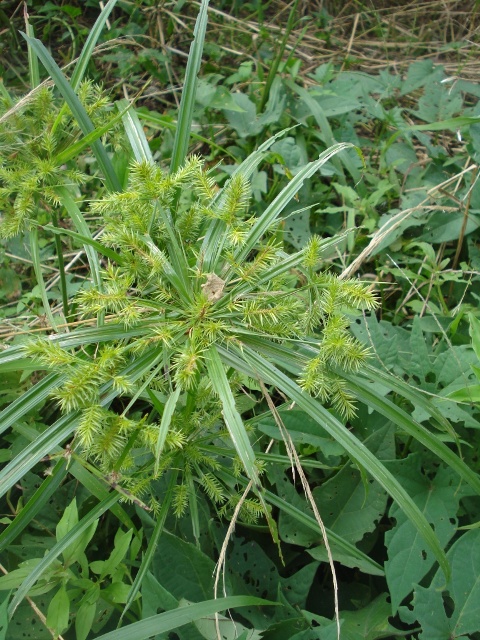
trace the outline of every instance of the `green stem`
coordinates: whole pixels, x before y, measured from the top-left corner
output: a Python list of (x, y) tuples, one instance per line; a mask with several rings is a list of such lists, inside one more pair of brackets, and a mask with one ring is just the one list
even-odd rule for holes
[[(65, 317), (65, 321), (69, 322), (69, 308), (66, 277), (65, 265), (61, 240), (59, 235), (55, 234), (55, 243), (58, 261), (58, 263), (62, 301), (63, 312)], [(56, 212), (52, 210), (52, 224), (57, 228), (59, 227), (58, 222), (58, 218)]]
[(269, 71), (260, 102), (259, 109), (259, 113), (262, 113), (268, 100), (273, 82), (276, 77), (280, 63), (283, 57), (289, 36), (294, 26), (295, 15), (299, 0), (295, 0), (295, 1), (290, 11), (284, 35), (278, 52), (274, 59)]
[(31, 256), (36, 279), (44, 309), (51, 326), (54, 331), (58, 332), (57, 325), (52, 313), (48, 299), (45, 283), (43, 276), (41, 267), (40, 254), (38, 243), (38, 229), (34, 227), (30, 231), (30, 244)]

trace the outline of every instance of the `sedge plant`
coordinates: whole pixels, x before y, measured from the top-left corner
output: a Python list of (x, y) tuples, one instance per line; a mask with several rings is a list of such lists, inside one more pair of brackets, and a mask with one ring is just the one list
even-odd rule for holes
[[(78, 153), (90, 144), (105, 186), (91, 194), (89, 208), (97, 227), (89, 228), (79, 212), (75, 191), (56, 162), (53, 174), (61, 176), (60, 183), (35, 182), (34, 194), (41, 188), (58, 196), (75, 229), (42, 223), (55, 237), (65, 235), (85, 248), (90, 272), (87, 283), (67, 306), (71, 318), (76, 313), (76, 324), (67, 332), (55, 331), (45, 338), (31, 338), (0, 353), (0, 372), (42, 370), (47, 373), (1, 413), (0, 430), (13, 428), (35, 405), (49, 400), (49, 423), (46, 428), (23, 430), (30, 443), (0, 471), (0, 493), (4, 494), (45, 456), (64, 452), (69, 461), (60, 461), (17, 518), (0, 534), (0, 548), (7, 548), (28, 525), (66, 476), (71, 473), (99, 502), (80, 519), (21, 582), (10, 604), (9, 616), (49, 567), (109, 509), (124, 527), (140, 534), (123, 501), (150, 513), (154, 531), (123, 603), (126, 611), (137, 599), (169, 514), (191, 518), (194, 537), (199, 538), (198, 492), (208, 498), (217, 517), (232, 516), (246, 483), (251, 482), (252, 492), (241, 504), (240, 518), (250, 525), (265, 517), (276, 538), (272, 505), (318, 531), (318, 524), (265, 487), (269, 464), (274, 460), (257, 445), (256, 418), (274, 405), (293, 404), (335, 439), (360, 469), (375, 478), (404, 511), (432, 549), (446, 576), (449, 570), (442, 547), (422, 512), (380, 460), (347, 427), (359, 401), (371, 407), (435, 453), (479, 493), (480, 480), (440, 438), (372, 388), (372, 380), (421, 405), (439, 429), (448, 430), (448, 423), (428, 401), (402, 382), (368, 363), (368, 351), (348, 332), (348, 311), (374, 311), (378, 303), (371, 287), (357, 280), (339, 278), (323, 268), (323, 252), (343, 239), (313, 236), (301, 250), (289, 253), (281, 240), (282, 211), (304, 184), (326, 162), (352, 145), (337, 142), (303, 167), (259, 216), (250, 214), (250, 177), (280, 134), (271, 138), (234, 170), (221, 188), (198, 155), (187, 155), (196, 85), (206, 27), (208, 2), (202, 1), (188, 63), (171, 166), (154, 161), (133, 107), (121, 103), (114, 123), (122, 119), (132, 150), (127, 180), (122, 180), (100, 140), (109, 125), (93, 124), (77, 94), (81, 73), (76, 68), (70, 83), (38, 40), (28, 39), (29, 47), (48, 71), (64, 101), (54, 121), (61, 133), (63, 118), (74, 116), (84, 137), (76, 148)], [(108, 634), (104, 638), (144, 638), (169, 627), (159, 616)], [(252, 598), (230, 598), (198, 608), (198, 617), (230, 607), (254, 603)], [(23, 224), (35, 229), (38, 224), (29, 208), (17, 219), (14, 213), (2, 223), (13, 232)], [(357, 548), (328, 531), (343, 553), (381, 569)], [(194, 619), (193, 606), (177, 613), (177, 626)], [(110, 0), (92, 33), (97, 35), (114, 3)], [(91, 39), (79, 62), (84, 70), (94, 44)], [(71, 164), (75, 155), (53, 154)], [(245, 395), (249, 398), (248, 410), (243, 410)]]

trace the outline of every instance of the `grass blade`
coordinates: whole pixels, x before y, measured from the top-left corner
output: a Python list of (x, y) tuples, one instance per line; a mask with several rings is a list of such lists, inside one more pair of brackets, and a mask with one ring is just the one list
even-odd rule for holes
[(277, 603), (250, 596), (233, 596), (217, 599), (191, 604), (153, 616), (100, 636), (95, 640), (144, 640), (171, 631), (175, 631), (184, 625), (200, 619), (212, 616), (217, 612), (244, 606), (258, 606), (277, 605)]
[(207, 8), (210, 0), (202, 0), (194, 31), (193, 38), (189, 53), (178, 118), (178, 123), (175, 137), (170, 170), (171, 174), (175, 172), (183, 165), (187, 154), (196, 93), (197, 77), (200, 67), (203, 51), (204, 42), (208, 16)]
[(78, 233), (88, 238), (89, 242), (82, 241), (90, 269), (93, 282), (95, 286), (101, 289), (102, 285), (102, 280), (100, 275), (101, 269), (97, 254), (91, 242), (94, 242), (92, 238), (90, 230), (79, 208), (67, 187), (57, 187), (56, 190), (60, 197), (61, 201), (73, 223)]
[[(17, 398), (0, 413), (0, 434), (2, 433), (13, 424), (19, 420), (27, 413), (36, 407), (42, 404), (43, 402), (60, 383), (63, 377), (61, 374), (53, 373), (41, 380), (34, 386)], [(39, 369), (38, 365), (35, 365), (35, 370)]]
[[(304, 392), (295, 382), (260, 355), (245, 345), (240, 353), (234, 346), (228, 351), (222, 347), (218, 347), (223, 360), (243, 372), (254, 377), (258, 376), (265, 381), (275, 386), (284, 393), (304, 411), (316, 421), (347, 451), (350, 456), (374, 478), (393, 498), (419, 532), (434, 554), (448, 580), (450, 573), (450, 568), (444, 551), (437, 537), (425, 517), (404, 489), (378, 459), (319, 402)], [(245, 371), (245, 362), (250, 365)], [(232, 357), (235, 351), (238, 357)]]
[(146, 551), (139, 569), (128, 595), (122, 615), (122, 618), (131, 605), (141, 587), (144, 578), (150, 566), (158, 544), (158, 541), (163, 531), (166, 518), (168, 514), (173, 496), (173, 491), (177, 481), (178, 474), (178, 470), (172, 469), (168, 488), (162, 500), (161, 507)]
[(128, 100), (122, 99), (117, 102), (117, 106), (121, 113), (125, 130), (133, 151), (135, 158), (137, 162), (145, 161), (149, 162), (153, 162), (153, 157), (150, 149), (149, 144), (135, 109)]
[[(38, 59), (30, 45), (27, 45), (28, 49), (28, 61), (30, 84), (30, 89), (35, 89), (40, 83), (40, 77), (39, 70)], [(28, 16), (26, 5), (24, 5), (24, 12), (26, 32), (29, 37), (34, 38), (34, 30), (29, 20), (29, 14)]]
[[(77, 241), (80, 244), (84, 244), (86, 253), (87, 252), (86, 248), (93, 249), (100, 253), (111, 260), (115, 261), (118, 264), (122, 264), (122, 257), (113, 250), (103, 245), (99, 242), (91, 237), (89, 230), (87, 234), (80, 232), (80, 233), (67, 229), (61, 228), (57, 228), (52, 225), (45, 225), (41, 228), (57, 235), (66, 235)], [(98, 259), (96, 259), (97, 265), (95, 272), (92, 268), (92, 279), (99, 279), (99, 284), (101, 285), (100, 271), (101, 267), (98, 263)], [(69, 202), (65, 199), (64, 204), (68, 208), (70, 216), (74, 211), (72, 204), (76, 206), (74, 201)], [(78, 212), (81, 216), (81, 212), (78, 209)]]
[(59, 487), (67, 474), (66, 464), (66, 460), (62, 459), (57, 462), (51, 474), (47, 477), (10, 524), (4, 529), (0, 535), (0, 552), (4, 550), (8, 545), (12, 543), (29, 524), (34, 517), (41, 511), (44, 506)]
[(351, 148), (355, 148), (353, 144), (349, 143), (338, 143), (320, 154), (319, 158), (303, 167), (265, 210), (252, 227), (249, 232), (245, 242), (236, 253), (235, 257), (235, 261), (238, 265), (245, 261), (250, 252), (254, 249), (261, 238), (275, 221), (286, 206), (302, 186), (305, 180), (309, 178), (323, 165), (333, 156), (345, 149)]
[[(154, 475), (157, 475), (160, 461), (160, 456), (162, 452), (171, 422), (178, 400), (180, 396), (181, 389), (178, 385), (174, 392), (170, 394), (165, 404), (162, 416), (155, 449), (155, 460)], [(154, 395), (149, 392), (150, 397)]]
[(480, 495), (480, 477), (472, 470), (447, 446), (426, 428), (416, 422), (403, 410), (388, 399), (375, 394), (368, 384), (358, 376), (354, 378), (350, 376), (344, 375), (348, 388), (352, 390), (356, 396), (368, 406), (373, 408), (404, 430), (438, 456)]
[[(215, 266), (223, 248), (225, 240), (225, 222), (221, 220), (213, 220), (209, 226), (204, 239), (197, 263), (197, 267), (202, 266), (204, 272), (215, 271)], [(268, 150), (275, 141), (295, 127), (290, 127), (278, 133), (270, 138), (265, 142), (255, 151), (248, 156), (234, 171), (230, 179), (237, 175), (242, 175), (247, 178), (252, 174), (254, 170), (266, 156)], [(224, 187), (215, 196), (214, 202), (216, 202), (221, 198)]]
[(76, 91), (83, 78), (87, 67), (90, 61), (94, 48), (110, 14), (118, 0), (109, 0), (102, 10), (97, 19), (90, 32), (76, 64), (75, 69), (71, 77), (70, 83), (73, 90)]
[(54, 159), (58, 165), (62, 165), (77, 157), (85, 148), (90, 146), (97, 140), (107, 133), (117, 122), (123, 118), (127, 110), (126, 108), (124, 111), (116, 115), (105, 124), (96, 128), (90, 133), (71, 145), (66, 149), (57, 155)]
[(76, 426), (78, 418), (78, 413), (70, 414), (61, 418), (43, 432), (0, 471), (0, 496), (3, 496), (11, 487), (28, 473), (37, 462), (47, 455), (51, 453), (56, 446), (70, 436), (74, 430)]
[(31, 588), (56, 558), (73, 542), (92, 524), (102, 515), (112, 507), (121, 497), (119, 493), (112, 493), (95, 507), (72, 528), (42, 559), (39, 564), (35, 566), (29, 576), (25, 579), (16, 592), (12, 601), (9, 607), (9, 617), (12, 617), (16, 609)]
[[(76, 119), (79, 126), (85, 136), (93, 132), (95, 128), (85, 109), (66, 78), (45, 47), (38, 39), (28, 37), (27, 35), (23, 34), (28, 43), (32, 48), (44, 66), (68, 105), (73, 114)], [(110, 159), (100, 140), (96, 139), (91, 145), (92, 150), (103, 173), (107, 186), (110, 191), (121, 191), (121, 186)]]
[(242, 463), (248, 478), (253, 481), (256, 489), (261, 491), (261, 487), (255, 462), (255, 455), (244, 424), (235, 406), (235, 400), (230, 387), (223, 364), (216, 347), (212, 346), (208, 350), (206, 358), (207, 367), (210, 379), (214, 390), (221, 400), (223, 408), (223, 416), (235, 449)]
[(40, 254), (38, 240), (38, 232), (36, 227), (33, 227), (30, 231), (29, 235), (30, 239), (30, 243), (31, 257), (36, 279), (45, 313), (51, 326), (54, 331), (58, 332), (56, 321), (51, 310), (44, 281), (42, 272)]

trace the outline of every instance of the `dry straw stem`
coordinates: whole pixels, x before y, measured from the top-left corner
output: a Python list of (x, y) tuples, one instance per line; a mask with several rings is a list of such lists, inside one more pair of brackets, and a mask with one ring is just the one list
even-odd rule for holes
[[(409, 216), (418, 211), (425, 210), (438, 211), (445, 211), (445, 206), (427, 204), (434, 195), (441, 194), (446, 186), (459, 180), (464, 174), (477, 170), (477, 165), (471, 164), (462, 171), (439, 184), (434, 186), (427, 192), (427, 196), (424, 200), (414, 207), (403, 210), (392, 217), (388, 223), (376, 231), (369, 243), (361, 253), (357, 257), (339, 276), (342, 279), (351, 277), (360, 267), (380, 244), (389, 234), (400, 226)], [(453, 196), (448, 193), (443, 193), (444, 196), (451, 198)]]
[[(311, 507), (322, 534), (332, 575), (334, 595), (335, 618), (337, 630), (337, 639), (340, 640), (340, 625), (338, 591), (338, 583), (332, 554), (325, 526), (317, 507), (309, 484), (303, 469), (292, 439), (279, 414), (264, 383), (258, 378), (258, 382), (262, 390), (263, 395), (278, 427), (286, 448), (287, 455), (290, 461), (293, 477), (296, 471), (299, 475), (305, 495)], [(242, 506), (254, 483), (250, 481), (235, 508), (221, 548), (215, 571), (214, 598), (218, 599), (218, 585), (221, 573), (223, 577), (223, 594), (226, 598), (225, 577), (226, 553), (229, 541), (233, 533)], [(217, 640), (222, 640), (218, 614), (215, 614)], [(265, 452), (268, 454), (275, 440), (271, 440)]]
[[(332, 61), (342, 65), (348, 57), (349, 68), (371, 73), (393, 67), (399, 72), (404, 72), (413, 61), (434, 57), (437, 64), (443, 64), (448, 75), (461, 75), (464, 79), (479, 80), (480, 75), (476, 48), (480, 43), (480, 11), (475, 0), (432, 0), (406, 2), (402, 0), (373, 0), (361, 3), (355, 0), (344, 3), (339, 0), (304, 1), (299, 6), (299, 24), (291, 33), (287, 45), (287, 55), (291, 54), (307, 63), (300, 72), (304, 79), (320, 64)], [(240, 18), (210, 6), (210, 30), (222, 30), (229, 39), (228, 49), (219, 41), (220, 47), (232, 54), (245, 50), (244, 37), (251, 36), (254, 44), (259, 36), (269, 32), (273, 40), (284, 31), (286, 18), (293, 3), (279, 0), (268, 5), (263, 25), (258, 23), (257, 16)], [(193, 16), (179, 15), (164, 9), (165, 13), (182, 28), (193, 23), (198, 2), (192, 2)], [(322, 30), (317, 24), (323, 8), (331, 17)], [(175, 48), (183, 48), (179, 42)]]

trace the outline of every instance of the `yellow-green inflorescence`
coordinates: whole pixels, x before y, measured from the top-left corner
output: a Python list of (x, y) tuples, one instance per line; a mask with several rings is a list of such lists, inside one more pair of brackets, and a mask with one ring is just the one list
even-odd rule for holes
[[(64, 375), (55, 395), (63, 411), (79, 410), (80, 419), (75, 442), (104, 470), (124, 473), (127, 490), (142, 492), (142, 464), (149, 466), (145, 456), (140, 464), (134, 459), (141, 447), (155, 456), (159, 425), (134, 413), (128, 418), (101, 404), (112, 388), (118, 396), (132, 397), (148, 387), (161, 399), (167, 397), (170, 389), (180, 387), (183, 398), (172, 418), (156, 475), (182, 460), (184, 478), (194, 476), (208, 497), (222, 510), (235, 506), (214, 474), (218, 459), (202, 446), (225, 434), (220, 405), (210, 385), (205, 365), (206, 352), (212, 344), (242, 348), (243, 344), (287, 345), (294, 353), (300, 345), (307, 343), (312, 357), (303, 360), (304, 368), (297, 380), (305, 391), (334, 406), (345, 418), (354, 414), (354, 404), (340, 374), (359, 370), (368, 353), (348, 331), (347, 311), (354, 309), (372, 310), (377, 303), (371, 288), (356, 280), (342, 280), (330, 273), (321, 271), (323, 240), (315, 235), (297, 255), (285, 253), (276, 222), (240, 260), (257, 219), (248, 215), (250, 187), (248, 178), (238, 172), (221, 191), (194, 155), (177, 173), (170, 175), (153, 163), (139, 162), (131, 168), (129, 189), (121, 193), (113, 193), (91, 204), (91, 212), (101, 218), (104, 229), (100, 241), (118, 254), (116, 259), (105, 266), (101, 287), (84, 288), (77, 296), (78, 309), (85, 319), (101, 316), (106, 324), (120, 328), (112, 341), (70, 352), (47, 341), (29, 342), (25, 351)], [(188, 484), (186, 480), (175, 493), (174, 510), (180, 515), (188, 501)], [(234, 392), (241, 395), (242, 383), (239, 376), (231, 371), (229, 381)], [(252, 517), (260, 509), (255, 500), (244, 509), (245, 518)], [(134, 363), (150, 359), (146, 371), (136, 377)], [(222, 233), (208, 235), (213, 226)], [(219, 245), (209, 246), (209, 236)]]

